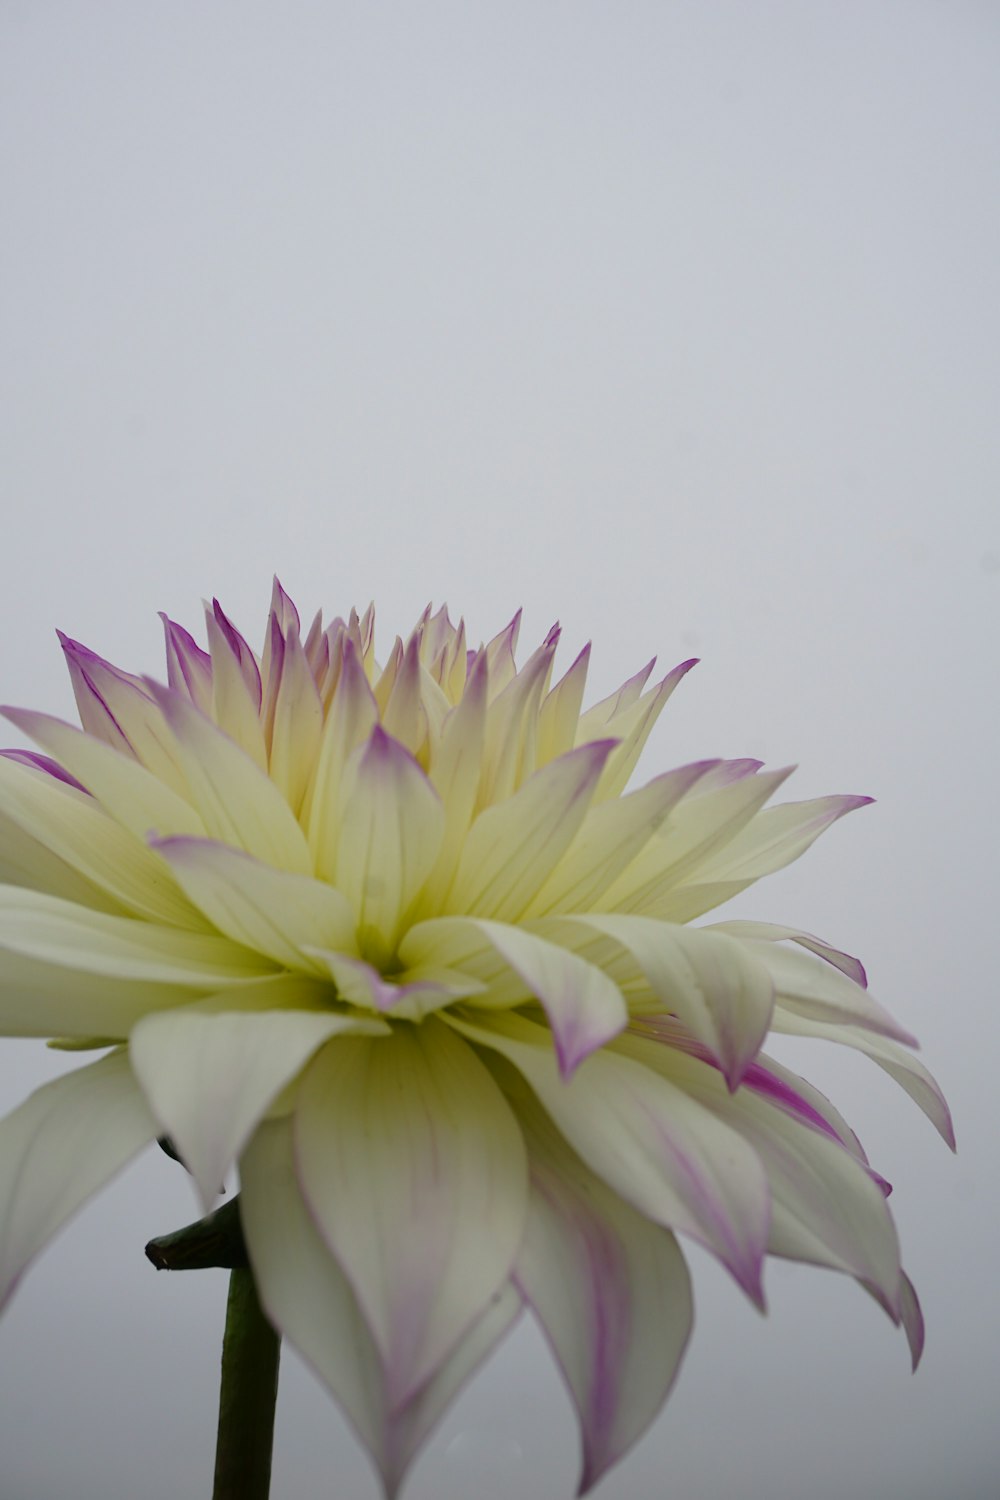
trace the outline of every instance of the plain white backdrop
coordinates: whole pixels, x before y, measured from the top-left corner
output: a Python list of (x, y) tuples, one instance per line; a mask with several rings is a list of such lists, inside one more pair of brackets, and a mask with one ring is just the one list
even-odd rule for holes
[[(732, 913), (803, 925), (864, 957), (874, 991), (919, 1038), (954, 1107), (960, 1151), (954, 1160), (910, 1102), (870, 1063), (817, 1046), (779, 1049), (842, 1105), (884, 1175), (929, 1326), (925, 1365), (911, 1379), (904, 1342), (852, 1281), (774, 1262), (764, 1320), (696, 1250), (697, 1333), (671, 1402), (650, 1435), (599, 1489), (600, 1500), (990, 1500), (1000, 1473), (997, 1267), (997, 627), (1000, 592), (997, 413), (1000, 336), (1000, 13), (990, 0), (652, 0), (413, 4), (4, 0), (0, 15), (3, 572), (0, 700), (70, 715), (56, 625), (131, 670), (163, 673), (157, 609), (194, 626), (209, 594), (259, 639), (274, 570), (306, 613), (377, 602), (382, 652), (430, 600), (447, 599), (477, 639), (491, 636), (522, 603), (529, 648), (560, 617), (570, 656), (593, 637), (595, 698), (658, 651), (664, 667), (695, 653), (704, 660), (671, 702), (640, 766), (646, 777), (697, 756), (748, 754), (800, 766), (790, 796), (862, 791), (878, 801), (839, 824), (801, 863), (746, 894)], [(0, 1491), (6, 1500), (170, 1500), (209, 1493), (225, 1273), (157, 1277), (141, 1255), (144, 1241), (197, 1213), (182, 1171), (153, 1150), (79, 1216), (31, 1270), (0, 1327)], [(574, 1492), (578, 1452), (569, 1405), (540, 1337), (525, 1324), (467, 1390), (417, 1464), (405, 1500), (563, 1500)], [(273, 1500), (376, 1500), (373, 1474), (331, 1401), (287, 1353), (278, 1418)], [(37, 1043), (0, 1043), (0, 1107), (68, 1065)]]

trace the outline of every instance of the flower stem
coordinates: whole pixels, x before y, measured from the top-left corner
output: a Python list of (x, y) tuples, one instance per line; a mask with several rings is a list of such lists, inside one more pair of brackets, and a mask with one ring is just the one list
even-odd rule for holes
[(261, 1310), (251, 1269), (237, 1266), (231, 1271), (222, 1357), (222, 1370), (213, 1500), (266, 1500), (269, 1494), (275, 1405), (277, 1393), (280, 1340)]

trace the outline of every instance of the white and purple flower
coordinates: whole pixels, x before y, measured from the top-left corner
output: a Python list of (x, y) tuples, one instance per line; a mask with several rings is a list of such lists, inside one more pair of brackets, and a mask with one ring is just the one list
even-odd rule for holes
[(5, 714), (40, 750), (0, 754), (0, 1031), (103, 1055), (35, 1093), (0, 1125), (0, 1298), (65, 1219), (148, 1142), (169, 1135), (208, 1208), (235, 1163), (244, 1233), (261, 1300), (271, 1320), (313, 1366), (345, 1410), (392, 1494), (445, 1406), (526, 1306), (545, 1330), (580, 1415), (584, 1492), (634, 1443), (657, 1414), (674, 1380), (692, 1325), (690, 1285), (677, 1234), (706, 1246), (759, 1307), (768, 1253), (850, 1273), (906, 1328), (915, 1363), (923, 1340), (919, 1306), (901, 1266), (884, 1184), (845, 1121), (823, 1096), (761, 1051), (772, 1032), (828, 1038), (864, 1051), (908, 1091), (950, 1143), (948, 1108), (906, 1034), (868, 992), (862, 965), (806, 932), (751, 921), (687, 925), (800, 855), (836, 819), (869, 799), (847, 796), (765, 806), (790, 773), (749, 760), (696, 762), (625, 791), (652, 724), (692, 661), (647, 688), (652, 663), (609, 698), (582, 712), (588, 650), (552, 685), (557, 629), (517, 668), (518, 617), (484, 648), (467, 650), (464, 626), (430, 610), (378, 666), (371, 613), (301, 630), (296, 608), (277, 584), (259, 658), (216, 604), (207, 611), (207, 651), (166, 618), (167, 686), (123, 671), (62, 636), (83, 728), (18, 708)]

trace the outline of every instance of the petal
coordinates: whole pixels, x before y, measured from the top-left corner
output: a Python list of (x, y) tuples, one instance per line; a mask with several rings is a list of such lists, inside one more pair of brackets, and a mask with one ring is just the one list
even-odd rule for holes
[(312, 863), (304, 835), (278, 787), (233, 740), (180, 695), (153, 684), (153, 688), (174, 734), (194, 802), (210, 837), (241, 848), (266, 863), (300, 874), (312, 874)]
[(269, 768), (271, 777), (281, 790), (293, 812), (299, 813), (312, 779), (323, 726), (323, 706), (296, 630), (292, 625), (284, 640), (280, 678), (276, 692), (270, 734)]
[(317, 1230), (296, 1182), (290, 1120), (260, 1126), (241, 1160), (241, 1219), (261, 1301), (270, 1319), (332, 1391), (380, 1470), (388, 1497), (394, 1496), (415, 1454), (451, 1400), (518, 1315), (522, 1302), (509, 1283), (502, 1287), (453, 1352), (413, 1398), (394, 1415), (390, 1410), (379, 1356), (350, 1286)]
[(342, 667), (321, 738), (313, 781), (306, 798), (304, 818), (309, 844), (315, 858), (316, 874), (327, 880), (334, 879), (340, 826), (338, 810), (345, 768), (350, 757), (368, 738), (378, 720), (378, 709), (366, 678), (360, 655), (350, 639), (344, 642)]
[(267, 771), (267, 758), (261, 721), (262, 687), (258, 665), (251, 649), (214, 600), (211, 608), (206, 606), (206, 626), (212, 666), (212, 691), (211, 710), (206, 713), (250, 758), (261, 771)]
[(572, 749), (575, 744), (591, 651), (589, 642), (579, 654), (561, 680), (548, 692), (539, 710), (537, 737), (537, 762), (541, 766)]
[(604, 1185), (570, 1149), (526, 1089), (517, 1096), (516, 1111), (527, 1140), (532, 1189), (525, 1235), (515, 1268), (515, 1281), (535, 1312), (552, 1345), (578, 1410), (584, 1449), (584, 1461), (579, 1493), (585, 1493), (637, 1440), (659, 1412), (673, 1383), (691, 1330), (693, 1311), (688, 1270), (674, 1236), (638, 1213)]
[(841, 970), (802, 950), (764, 941), (743, 940), (744, 949), (753, 954), (770, 974), (774, 982), (776, 998), (783, 1012), (818, 1021), (840, 1021), (859, 1026), (910, 1045), (916, 1045), (915, 1041), (869, 993)]
[[(482, 981), (487, 986), (484, 994), (474, 996), (471, 1003), (492, 1008), (536, 998), (546, 1012), (562, 1076), (569, 1077), (587, 1055), (619, 1033), (627, 1023), (628, 1011), (618, 986), (599, 967), (560, 946), (517, 927), (476, 918), (435, 918), (410, 930), (399, 949), (401, 961), (414, 965), (449, 965)], [(487, 951), (491, 948), (514, 979), (514, 984), (497, 986), (497, 978), (506, 978)]]
[(42, 893), (11, 887), (0, 887), (0, 951), (53, 966), (53, 971), (81, 971), (113, 978), (205, 990), (222, 987), (267, 972), (268, 964), (257, 955), (213, 934), (184, 931), (93, 911)]
[(856, 1025), (819, 1021), (787, 1009), (780, 1002), (775, 1009), (771, 1030), (779, 1033), (817, 1038), (848, 1046), (870, 1057), (909, 1095), (928, 1118), (951, 1149), (955, 1151), (955, 1136), (950, 1110), (939, 1085), (927, 1068), (916, 1058), (888, 1038)]
[(560, 1077), (546, 1031), (513, 1012), (478, 1013), (475, 1022), (448, 1015), (449, 1023), (478, 1045), (498, 1050), (521, 1072), (568, 1143), (610, 1188), (653, 1222), (690, 1235), (718, 1255), (750, 1298), (762, 1307), (761, 1273), (770, 1217), (770, 1198), (763, 1167), (752, 1149), (735, 1132), (659, 1074), (616, 1051), (630, 1040), (623, 1036), (609, 1048), (592, 1054), (569, 1082)]
[(740, 938), (755, 938), (767, 941), (792, 940), (839, 969), (862, 988), (867, 988), (867, 976), (864, 967), (858, 959), (836, 948), (814, 935), (795, 928), (767, 923), (735, 919), (711, 925), (710, 930), (727, 933)]
[(772, 1195), (773, 1211), (768, 1249), (772, 1254), (842, 1270), (875, 1288), (886, 1309), (898, 1318), (901, 1273), (897, 1235), (883, 1194), (861, 1162), (829, 1134), (746, 1088), (729, 1095), (716, 1072), (701, 1062), (658, 1043), (628, 1035), (618, 1045), (637, 1061), (656, 1069), (739, 1133), (753, 1148), (766, 1171)]
[(560, 912), (589, 911), (651, 838), (657, 833), (678, 801), (717, 762), (707, 761), (686, 766), (658, 777), (644, 787), (624, 797), (598, 803), (589, 807), (574, 840), (533, 898), (526, 914), (532, 916)]
[(387, 1031), (384, 1023), (327, 1012), (225, 1012), (210, 1014), (185, 1008), (146, 1016), (133, 1030), (128, 1048), (131, 1063), (162, 1134), (170, 1136), (195, 1182), (206, 1212), (220, 1191), (226, 1173), (279, 1091), (297, 1075), (320, 1046), (332, 1036), (348, 1032), (372, 1035)]
[(155, 1123), (130, 1072), (125, 1052), (118, 1051), (41, 1087), (0, 1123), (0, 1306), (8, 1298), (26, 1265), (71, 1215), (157, 1133)]
[[(791, 773), (791, 767), (775, 772), (739, 776), (705, 792), (701, 788), (717, 774), (710, 771), (679, 803), (658, 836), (650, 840), (603, 897), (602, 905), (619, 910), (662, 916), (674, 887), (691, 878), (703, 859), (733, 838)], [(725, 774), (726, 762), (716, 770)]]
[[(111, 898), (114, 905), (155, 921), (187, 927), (201, 927), (201, 919), (175, 885), (159, 858), (109, 816), (94, 798), (47, 775), (0, 758), (0, 805), (5, 822), (9, 820), (24, 837), (37, 841), (94, 887)], [(53, 894), (62, 895), (70, 892), (51, 887)]]
[(422, 769), (407, 750), (376, 725), (367, 743), (356, 751), (346, 770), (341, 794), (340, 833), (337, 849), (336, 884), (346, 895), (356, 916), (360, 948), (380, 964), (392, 953), (402, 917), (436, 858), (443, 833), (444, 819), (441, 802)]
[(436, 1370), (507, 1279), (523, 1232), (528, 1193), (523, 1140), (509, 1109), (484, 1066), (462, 1042), (432, 1017), (415, 1027), (403, 1024), (386, 1039), (339, 1038), (321, 1051), (304, 1074), (295, 1116), (296, 1162), (302, 1190), (318, 1228), (350, 1281), (385, 1365), (388, 1397), (393, 1410), (405, 1403)]
[(150, 1011), (182, 1005), (191, 999), (192, 990), (185, 985), (138, 981), (133, 978), (112, 978), (103, 973), (83, 970), (6, 951), (0, 963), (0, 1028), (6, 1036), (124, 1039), (138, 1019)]
[(210, 655), (201, 649), (187, 630), (160, 612), (160, 617), (164, 627), (168, 677), (168, 685), (176, 691), (185, 693), (196, 707), (208, 714), (212, 709), (212, 663)]
[(336, 983), (339, 998), (350, 1004), (378, 1012), (391, 1013), (394, 1018), (416, 1020), (457, 1000), (477, 995), (485, 988), (481, 981), (441, 966), (427, 966), (405, 969), (387, 981), (376, 968), (361, 959), (326, 950), (310, 949), (310, 953)]
[(442, 907), (445, 912), (474, 914), (509, 921), (519, 918), (571, 843), (582, 822), (614, 741), (597, 741), (568, 753), (534, 773), (509, 800), (487, 809), (477, 817), (466, 838), (456, 877)]
[(163, 835), (181, 834), (205, 836), (205, 826), (194, 807), (137, 762), (129, 759), (91, 736), (56, 718), (31, 711), (5, 707), (2, 713), (29, 737), (49, 751), (102, 805), (123, 826), (143, 840), (152, 829)]
[(428, 914), (440, 910), (441, 903), (451, 884), (475, 807), (481, 774), (488, 684), (485, 653), (480, 652), (473, 661), (463, 696), (444, 722), (439, 740), (432, 748), (429, 776), (441, 799), (445, 814), (445, 825), (440, 852), (422, 893), (421, 908)]
[(679, 927), (642, 916), (591, 914), (562, 920), (614, 937), (636, 960), (664, 1009), (677, 1016), (716, 1059), (731, 1090), (736, 1088), (766, 1038), (773, 1010), (774, 986), (768, 970), (737, 940), (722, 933)]
[(170, 866), (183, 892), (216, 928), (237, 943), (252, 948), (288, 968), (317, 968), (316, 962), (304, 952), (309, 945), (352, 953), (355, 946), (353, 913), (344, 895), (323, 881), (277, 869), (227, 845), (207, 840), (179, 838), (156, 841), (154, 846)]
[(494, 662), (487, 647), (490, 698), (487, 714), (482, 770), (478, 799), (479, 808), (506, 800), (535, 768), (535, 735), (539, 702), (545, 689), (555, 653), (555, 642), (548, 639), (498, 693)]
[[(608, 730), (620, 740), (619, 746), (610, 759), (601, 780), (597, 795), (598, 800), (619, 796), (626, 786), (643, 748), (667, 701), (676, 687), (690, 669), (697, 665), (697, 659), (690, 659), (680, 664), (632, 705), (621, 709), (609, 719)], [(583, 736), (585, 715), (580, 724), (578, 739)]]
[(104, 740), (115, 749), (137, 760), (156, 777), (183, 797), (187, 791), (185, 777), (160, 709), (139, 678), (123, 672), (88, 649), (59, 633), (71, 675), (83, 726), (86, 732)]

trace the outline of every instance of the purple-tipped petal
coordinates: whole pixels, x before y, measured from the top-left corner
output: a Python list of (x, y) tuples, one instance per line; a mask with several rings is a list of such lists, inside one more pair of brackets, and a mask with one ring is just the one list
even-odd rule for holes
[(200, 648), (188, 631), (161, 612), (160, 617), (164, 627), (168, 676), (168, 685), (176, 691), (185, 693), (198, 708), (207, 713), (211, 711), (212, 697), (212, 657)]
[(53, 758), (36, 752), (13, 748), (0, 751), (0, 755), (6, 759), (44, 773), (81, 792), (89, 794), (86, 787), (67, 771)]

